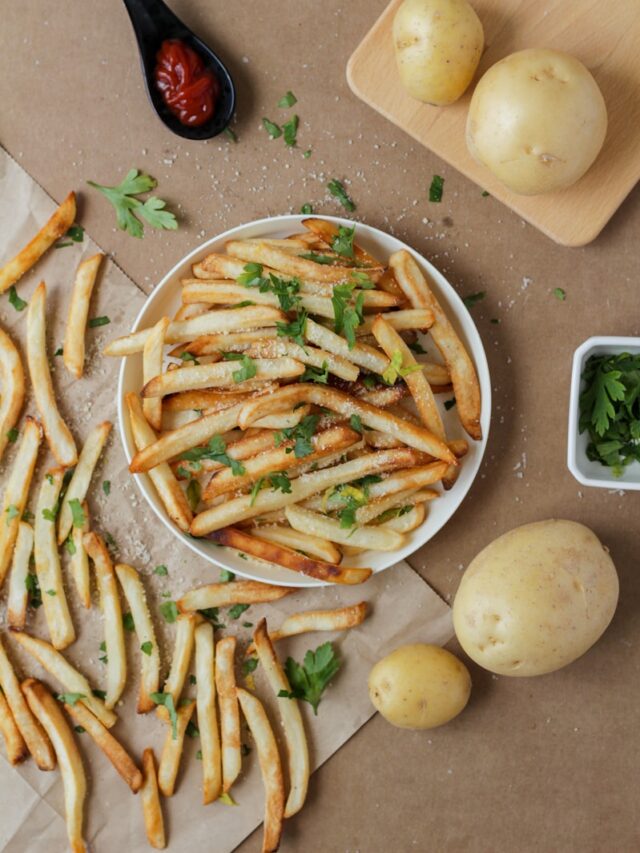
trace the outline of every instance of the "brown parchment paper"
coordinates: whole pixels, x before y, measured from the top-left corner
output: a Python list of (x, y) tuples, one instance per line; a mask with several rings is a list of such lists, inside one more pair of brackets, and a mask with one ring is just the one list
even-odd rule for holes
[[(74, 382), (54, 352), (62, 340), (72, 276), (79, 260), (98, 250), (86, 234), (84, 243), (52, 250), (18, 286), (21, 297), (27, 300), (39, 279), (48, 285), (48, 343), (59, 405), (80, 445), (92, 425), (105, 419), (114, 420), (114, 432), (104, 459), (95, 473), (89, 499), (92, 526), (115, 539), (117, 560), (132, 564), (143, 573), (163, 655), (164, 675), (170, 661), (173, 632), (158, 613), (164, 592), (174, 598), (193, 585), (217, 579), (218, 571), (177, 544), (149, 510), (128, 473), (115, 425), (118, 360), (103, 359), (98, 353), (106, 340), (127, 330), (146, 297), (110, 260), (106, 262), (92, 302), (90, 316), (108, 315), (112, 323), (87, 332), (88, 364), (84, 378)], [(443, 644), (453, 636), (449, 608), (405, 562), (357, 588), (328, 588), (298, 593), (270, 606), (249, 608), (239, 620), (220, 619), (246, 644), (252, 632), (239, 624), (266, 615), (274, 627), (296, 609), (330, 607), (367, 600), (372, 612), (360, 630), (325, 637), (336, 643), (343, 666), (322, 703), (317, 718), (304, 706), (314, 768), (323, 763), (374, 714), (365, 685), (370, 667), (379, 657), (402, 643), (418, 640)], [(199, 740), (187, 738), (177, 792), (164, 806), (171, 850), (206, 849), (212, 853), (229, 853), (263, 820), (263, 790), (254, 750), (246, 757), (242, 777), (232, 791), (238, 807), (219, 804), (201, 806), (200, 765), (196, 758)], [(58, 773), (40, 773), (31, 761), (15, 769), (0, 757), (0, 849), (9, 853), (50, 853), (67, 847), (62, 785)], [(94, 851), (147, 851), (140, 805), (86, 734), (78, 735), (90, 782), (86, 813), (86, 837)], [(50, 215), (55, 204), (21, 167), (0, 149), (0, 226), (3, 259), (12, 255)], [(120, 719), (113, 732), (138, 759), (145, 746), (153, 745), (158, 756), (166, 730), (153, 714), (138, 717), (135, 711), (139, 654), (134, 634), (127, 636), (129, 676), (127, 690), (117, 710)], [(65, 586), (79, 638), (64, 654), (89, 678), (93, 687), (104, 687), (105, 667), (99, 661), (103, 627), (96, 601), (89, 612), (80, 608), (71, 582)], [(56, 691), (62, 688), (3, 631), (4, 643), (23, 676), (40, 677)], [(25, 352), (26, 310), (18, 313), (5, 299), (0, 302), (0, 323)], [(281, 643), (280, 652), (301, 659), (306, 649), (324, 641), (324, 636), (293, 638)], [(53, 459), (44, 447), (28, 505), (33, 509), (40, 481)], [(259, 695), (267, 705), (278, 731), (277, 710), (258, 669), (254, 676)], [(49, 639), (42, 609), (29, 615), (28, 632)], [(15, 452), (15, 447), (1, 462), (0, 494)], [(154, 576), (152, 568), (161, 563), (168, 566), (168, 577)], [(110, 496), (105, 495), (100, 483), (111, 481)], [(250, 734), (244, 731), (245, 743), (251, 748)], [(31, 399), (26, 410), (36, 415)], [(283, 849), (296, 849), (293, 839)]]

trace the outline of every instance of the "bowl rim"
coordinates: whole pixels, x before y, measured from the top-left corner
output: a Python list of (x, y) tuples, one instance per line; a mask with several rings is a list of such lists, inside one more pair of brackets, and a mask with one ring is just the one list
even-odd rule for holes
[(567, 467), (574, 478), (582, 485), (618, 491), (623, 490), (640, 490), (640, 475), (638, 479), (606, 478), (598, 478), (588, 475), (582, 466), (587, 461), (579, 447), (579, 398), (582, 388), (582, 375), (585, 362), (594, 349), (602, 347), (616, 348), (622, 351), (628, 349), (640, 351), (640, 336), (597, 335), (587, 339), (577, 347), (573, 355), (569, 404), (567, 454)]
[[(437, 535), (459, 508), (472, 486), (480, 470), (487, 447), (490, 429), (492, 408), (492, 394), (491, 377), (485, 348), (475, 322), (469, 315), (470, 326), (475, 330), (478, 346), (470, 353), (476, 368), (482, 393), (481, 423), (483, 435), (476, 460), (473, 475), (465, 486), (447, 493), (451, 508), (449, 514), (427, 538), (412, 538), (405, 548), (390, 555), (387, 564), (373, 570), (376, 574), (389, 568), (405, 559)], [(162, 299), (165, 289), (183, 267), (204, 255), (214, 245), (238, 235), (242, 231), (260, 227), (297, 225), (310, 216), (305, 214), (281, 214), (244, 222), (211, 237), (182, 256), (161, 279), (146, 298), (134, 320), (130, 332), (135, 332), (156, 301)], [(220, 559), (198, 547), (198, 542), (178, 529), (148, 492), (153, 491), (146, 474), (133, 474), (133, 478), (152, 511), (177, 539), (199, 557), (218, 568), (229, 570), (242, 577), (269, 584), (303, 588), (332, 585), (327, 582), (291, 572), (292, 578), (286, 581), (271, 579), (235, 564), (231, 565), (223, 557), (225, 549), (221, 549)], [(434, 278), (438, 291), (445, 285), (447, 303), (458, 322), (462, 311), (468, 311), (461, 297), (443, 273), (422, 255), (398, 237), (366, 223), (332, 215), (318, 214), (318, 217), (339, 225), (356, 226), (365, 230), (366, 234), (374, 239), (392, 239), (397, 245), (396, 251), (402, 248), (407, 250), (420, 266), (424, 266)], [(127, 365), (130, 356), (124, 356), (120, 367), (117, 386), (118, 432), (128, 466), (132, 457), (128, 447), (128, 421), (123, 404)]]

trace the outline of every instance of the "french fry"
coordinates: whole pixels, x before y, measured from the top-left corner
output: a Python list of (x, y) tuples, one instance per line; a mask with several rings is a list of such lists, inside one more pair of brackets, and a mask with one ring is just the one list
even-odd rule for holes
[[(424, 522), (426, 515), (425, 503), (419, 503), (412, 506), (409, 511), (389, 520), (382, 522), (383, 527), (394, 530), (400, 533), (407, 533), (412, 531), (418, 527)], [(415, 498), (415, 492), (413, 497)]]
[(142, 773), (122, 745), (96, 717), (81, 703), (77, 702), (73, 704), (65, 703), (65, 709), (75, 722), (85, 730), (111, 763), (118, 773), (130, 788), (134, 794), (140, 791), (143, 781)]
[(35, 467), (38, 451), (42, 437), (42, 430), (38, 421), (27, 416), (18, 448), (0, 507), (0, 588), (10, 565), (21, 519), (26, 506), (30, 485)]
[(194, 711), (196, 705), (195, 701), (191, 700), (176, 710), (177, 722), (175, 737), (171, 726), (166, 733), (158, 770), (158, 786), (163, 796), (170, 797), (174, 795), (177, 776), (183, 749), (185, 733)]
[[(189, 530), (193, 515), (188, 503), (186, 497), (168, 464), (156, 462), (149, 472), (149, 476), (169, 516), (179, 528), (185, 532)], [(134, 442), (139, 452), (156, 442), (156, 435), (145, 419), (139, 398), (133, 393), (126, 394), (126, 400)]]
[(371, 574), (371, 570), (367, 568), (348, 568), (333, 564), (315, 560), (289, 548), (264, 540), (233, 527), (227, 527), (210, 534), (209, 538), (223, 545), (234, 548), (258, 558), (323, 581), (346, 584), (352, 584), (361, 583), (367, 580)]
[[(379, 315), (395, 330), (399, 332), (419, 329), (426, 330), (430, 328), (435, 321), (435, 317), (432, 311), (427, 308), (414, 308), (410, 309), (404, 309)], [(359, 337), (372, 334), (373, 325), (377, 317), (367, 317), (356, 329), (356, 335)]]
[(181, 305), (173, 317), (174, 321), (183, 321), (203, 314), (208, 312), (210, 308), (209, 304), (197, 303), (193, 303), (189, 305)]
[(90, 483), (93, 472), (110, 433), (112, 426), (111, 422), (105, 421), (95, 426), (90, 432), (83, 446), (63, 500), (58, 519), (58, 544), (62, 545), (72, 529), (73, 517), (70, 502), (75, 499), (82, 503), (85, 499)]
[(9, 437), (18, 420), (24, 401), (25, 392), (24, 371), (18, 350), (7, 333), (0, 329), (0, 387), (3, 391), (0, 395), (0, 460), (9, 441)]
[(80, 694), (79, 701), (83, 702), (89, 709), (106, 727), (111, 728), (117, 720), (116, 714), (105, 706), (103, 700), (95, 696), (87, 679), (67, 661), (65, 657), (50, 644), (23, 632), (12, 634), (14, 639), (52, 675), (67, 691)]
[(229, 389), (204, 390), (179, 392), (163, 399), (163, 412), (180, 412), (194, 410), (206, 410), (212, 413), (218, 406), (220, 411), (263, 393), (270, 393), (278, 388), (278, 383), (260, 383), (262, 387), (253, 391), (240, 390), (235, 388)]
[[(302, 718), (297, 700), (291, 698), (276, 698), (282, 722), (288, 755), (288, 774), (290, 787), (284, 813), (285, 818), (291, 817), (302, 809), (307, 794), (310, 772), (309, 751)], [(253, 639), (260, 664), (275, 696), (279, 697), (281, 690), (291, 694), (291, 686), (276, 654), (268, 633), (266, 620), (262, 618), (253, 634)]]
[(103, 253), (98, 253), (93, 256), (82, 261), (78, 267), (73, 287), (63, 345), (63, 361), (65, 366), (76, 379), (81, 378), (84, 370), (85, 352), (85, 334), (91, 297), (96, 280), (99, 268), (104, 257)]
[[(164, 686), (164, 693), (172, 695), (175, 707), (178, 704), (190, 666), (194, 647), (194, 638), (196, 619), (194, 613), (181, 613), (176, 619), (176, 632), (170, 672)], [(168, 719), (166, 708), (158, 705), (157, 713), (163, 719)]]
[(93, 562), (100, 598), (100, 606), (102, 611), (107, 659), (107, 688), (104, 706), (109, 710), (113, 709), (120, 698), (126, 683), (127, 667), (122, 612), (114, 569), (108, 550), (102, 538), (93, 532), (89, 532), (83, 538), (84, 548)]
[(196, 356), (203, 356), (222, 351), (233, 352), (243, 352), (256, 342), (273, 339), (277, 333), (276, 327), (265, 327), (260, 329), (235, 333), (203, 335), (185, 344), (183, 350), (191, 353)]
[(227, 636), (218, 641), (215, 648), (215, 684), (217, 692), (220, 712), (220, 727), (223, 792), (228, 793), (239, 774), (241, 769), (241, 745), (240, 722), (234, 667), (234, 662), (236, 646), (236, 638), (232, 636)]
[(333, 563), (339, 563), (341, 559), (341, 553), (332, 543), (324, 539), (286, 527), (280, 527), (272, 525), (257, 528), (255, 532), (261, 539), (303, 552), (326, 562)]
[(408, 390), (404, 384), (386, 387), (377, 387), (372, 390), (366, 389), (366, 386), (359, 387), (356, 385), (354, 389), (354, 396), (378, 408), (386, 408), (398, 403), (408, 395)]
[(263, 834), (262, 853), (273, 853), (278, 850), (282, 831), (285, 801), (284, 783), (281, 762), (275, 737), (264, 708), (257, 698), (245, 690), (238, 688), (237, 695), (239, 703), (253, 737), (257, 750), (265, 791), (265, 812)]
[(391, 530), (373, 527), (361, 527), (343, 528), (340, 522), (317, 513), (293, 505), (286, 507), (285, 512), (288, 521), (294, 529), (305, 531), (338, 543), (379, 551), (392, 551), (400, 549), (406, 543), (403, 535)]
[(291, 482), (291, 493), (286, 493), (262, 490), (254, 499), (249, 495), (243, 495), (205, 510), (197, 515), (192, 522), (191, 533), (195, 536), (203, 536), (234, 523), (281, 509), (290, 504), (297, 503), (328, 488), (371, 474), (415, 464), (422, 456), (409, 448), (399, 448), (369, 454), (337, 465), (331, 468), (303, 475)]
[[(325, 243), (332, 246), (335, 239), (339, 234), (339, 227), (330, 221), (317, 218), (310, 218), (303, 220), (302, 224)], [(359, 246), (354, 243), (353, 246), (355, 260), (370, 266), (381, 266), (380, 262)]]
[[(226, 243), (226, 249), (229, 254), (247, 262), (263, 264), (278, 270), (279, 274), (310, 280), (340, 283), (348, 279), (353, 267), (337, 265), (322, 265), (310, 260), (293, 255), (281, 249), (271, 247), (262, 241), (249, 242), (245, 240), (237, 240)], [(381, 266), (378, 272), (382, 273)]]
[(272, 585), (249, 580), (230, 583), (220, 583), (210, 584), (195, 588), (184, 594), (176, 603), (182, 614), (215, 607), (225, 607), (237, 604), (249, 604), (264, 603), (278, 600), (294, 592), (295, 588)]
[(216, 706), (214, 641), (213, 625), (205, 621), (195, 629), (195, 672), (197, 683), (196, 703), (202, 755), (203, 787), (203, 801), (205, 805), (216, 800), (222, 791), (222, 778), (221, 749)]
[(146, 833), (149, 844), (155, 849), (164, 849), (166, 845), (166, 840), (163, 815), (159, 796), (156, 766), (154, 754), (152, 748), (145, 748), (142, 760), (143, 770), (143, 783), (140, 794)]
[(390, 360), (399, 352), (404, 375), (404, 379), (410, 391), (419, 414), (425, 426), (440, 439), (445, 439), (445, 432), (441, 417), (431, 388), (412, 352), (396, 330), (392, 327), (379, 315), (372, 326), (373, 333), (381, 347), (386, 353)]
[(346, 340), (341, 336), (312, 320), (307, 318), (305, 329), (305, 338), (311, 343), (334, 354), (346, 359), (356, 365), (376, 373), (382, 374), (389, 365), (389, 360), (381, 351), (362, 343), (356, 343), (354, 347), (350, 349)]
[[(144, 345), (143, 352), (143, 380), (145, 384), (155, 377), (162, 374), (163, 362), (163, 351), (165, 334), (170, 321), (168, 317), (163, 317), (153, 328)], [(162, 397), (143, 399), (143, 411), (146, 418), (152, 428), (158, 431), (162, 428)]]
[(292, 386), (281, 388), (267, 399), (258, 398), (243, 404), (238, 420), (240, 428), (245, 429), (269, 411), (289, 410), (302, 401), (328, 408), (346, 417), (358, 415), (364, 425), (380, 431), (396, 435), (407, 445), (453, 464), (457, 464), (456, 458), (443, 441), (428, 430), (414, 425), (387, 412), (381, 412), (373, 406), (336, 389), (323, 387), (308, 383), (301, 383)]
[(410, 254), (405, 249), (393, 254), (389, 261), (390, 267), (394, 270), (398, 283), (409, 300), (414, 307), (427, 307), (434, 313), (435, 321), (430, 330), (430, 334), (443, 357), (451, 375), (457, 406), (457, 411), (463, 426), (469, 435), (476, 440), (481, 440), (482, 432), (480, 424), (481, 406), (480, 390), (477, 375), (472, 362), (465, 348), (428, 284), (426, 279)]
[(4, 292), (17, 282), (25, 273), (33, 267), (40, 258), (55, 241), (65, 234), (74, 222), (76, 214), (76, 208), (75, 193), (71, 192), (36, 235), (23, 249), (0, 270), (0, 293)]
[[(185, 367), (164, 373), (148, 382), (142, 389), (143, 398), (161, 397), (166, 394), (205, 388), (233, 386), (235, 380), (233, 375), (239, 372), (238, 362), (220, 362), (212, 364), (203, 364)], [(301, 363), (289, 358), (279, 359), (255, 359), (254, 366), (256, 371), (255, 376), (258, 380), (268, 380), (298, 377), (304, 372), (304, 367)]]
[[(229, 254), (213, 253), (206, 256), (204, 260), (192, 266), (192, 272), (195, 277), (203, 279), (209, 279), (217, 277), (235, 280), (245, 272), (246, 261), (233, 257)], [(267, 277), (276, 270), (263, 266), (262, 274)]]
[(137, 708), (138, 713), (147, 713), (155, 707), (151, 694), (158, 692), (160, 677), (160, 653), (150, 612), (147, 601), (145, 589), (139, 574), (133, 567), (125, 564), (117, 564), (115, 571), (125, 596), (133, 619), (136, 635), (141, 652), (140, 660), (141, 674)]
[(203, 495), (204, 501), (210, 501), (223, 494), (240, 490), (248, 487), (262, 477), (274, 472), (294, 469), (302, 463), (312, 463), (337, 451), (343, 450), (357, 443), (360, 438), (358, 433), (346, 427), (339, 426), (318, 434), (311, 439), (313, 451), (301, 460), (292, 459), (290, 448), (281, 446), (247, 461), (244, 465), (245, 474), (235, 475), (230, 467), (215, 474), (208, 483)]
[(304, 348), (294, 343), (276, 339), (253, 344), (247, 351), (250, 357), (271, 358), (291, 357), (302, 363), (306, 364), (321, 370), (326, 370), (346, 381), (353, 382), (357, 380), (359, 373), (358, 368), (347, 359), (339, 355), (314, 347), (308, 347)]
[(34, 550), (35, 568), (42, 595), (42, 601), (46, 620), (52, 645), (59, 650), (64, 649), (75, 641), (76, 634), (69, 609), (64, 586), (55, 532), (56, 509), (64, 477), (64, 468), (57, 468), (48, 472), (42, 482), (36, 508), (34, 527)]
[(72, 733), (59, 704), (43, 684), (33, 679), (28, 679), (21, 685), (32, 712), (48, 735), (54, 748), (63, 781), (67, 830), (72, 853), (84, 853), (87, 849), (83, 837), (84, 804), (86, 796), (86, 778), (81, 756)]
[(310, 405), (303, 405), (290, 412), (278, 412), (270, 415), (266, 415), (255, 421), (253, 428), (277, 430), (282, 430), (291, 428), (296, 426), (309, 414), (311, 409)]
[[(178, 344), (193, 340), (201, 335), (221, 334), (259, 328), (265, 326), (273, 327), (277, 321), (286, 321), (286, 315), (281, 311), (268, 306), (247, 306), (242, 308), (231, 308), (224, 311), (205, 313), (185, 320), (173, 321), (168, 325), (165, 335), (165, 344)], [(128, 356), (142, 351), (150, 330), (145, 329), (114, 340), (104, 349), (104, 355), (113, 356)]]
[(86, 609), (90, 609), (92, 604), (91, 597), (89, 558), (84, 545), (83, 538), (90, 530), (88, 505), (86, 501), (82, 504), (83, 518), (83, 524), (79, 527), (73, 526), (69, 539), (71, 545), (66, 547), (70, 551), (69, 572), (74, 582), (78, 596), (82, 604)]
[(33, 550), (34, 535), (32, 527), (24, 521), (20, 521), (13, 557), (9, 586), (9, 593), (7, 603), (7, 620), (10, 628), (16, 631), (21, 631), (25, 628), (28, 597), (27, 580), (31, 555)]
[[(8, 705), (15, 724), (35, 761), (39, 769), (45, 771), (54, 770), (56, 763), (55, 754), (49, 738), (30, 710), (21, 689), (20, 684), (0, 638), (0, 687)], [(17, 633), (14, 637), (18, 638), (23, 635)]]
[[(361, 624), (367, 616), (367, 605), (365, 601), (357, 604), (336, 609), (306, 611), (294, 614), (286, 618), (278, 630), (269, 632), (269, 638), (272, 643), (284, 638), (310, 632), (347, 630)], [(255, 654), (255, 646), (253, 642), (246, 650), (245, 655), (249, 656)]]
[(46, 285), (42, 281), (30, 299), (27, 314), (27, 357), (36, 405), (41, 416), (45, 434), (52, 453), (59, 465), (67, 467), (75, 465), (77, 461), (77, 451), (74, 439), (58, 409), (52, 382), (46, 346)]
[(16, 724), (9, 706), (3, 692), (0, 690), (0, 732), (5, 742), (7, 758), (10, 764), (15, 766), (25, 760), (29, 755), (29, 751), (19, 729)]

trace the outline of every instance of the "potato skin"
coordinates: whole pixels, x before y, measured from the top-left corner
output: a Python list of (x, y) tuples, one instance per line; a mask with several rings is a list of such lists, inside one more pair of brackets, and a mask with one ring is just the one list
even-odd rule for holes
[(456, 635), (465, 652), (478, 664), (495, 673), (514, 676), (539, 675), (557, 670), (584, 654), (600, 637), (613, 617), (618, 599), (619, 585), (615, 567), (607, 551), (589, 528), (568, 520), (545, 520), (516, 528), (496, 539), (476, 556), (464, 573), (453, 607), (453, 618)]
[(484, 37), (482, 25), (476, 13), (467, 0), (405, 0), (396, 13), (393, 24), (393, 38), (398, 69), (402, 83), (411, 96), (425, 102), (440, 106), (451, 104), (464, 93), (472, 79), (478, 65), (484, 45)]
[(595, 80), (583, 64), (573, 56), (549, 49), (528, 49), (510, 55), (491, 67), (478, 82), (471, 99), (466, 126), (467, 147), (474, 158), (489, 169), (507, 187), (518, 194), (531, 195), (563, 189), (573, 184), (583, 176), (595, 160), (603, 145), (607, 129), (607, 112), (603, 96)]
[(471, 687), (471, 678), (465, 665), (450, 652), (437, 646), (417, 643), (400, 647), (376, 663), (370, 673), (368, 683), (371, 701), (386, 720), (397, 727), (412, 729), (429, 729), (445, 724), (460, 713), (468, 703)]

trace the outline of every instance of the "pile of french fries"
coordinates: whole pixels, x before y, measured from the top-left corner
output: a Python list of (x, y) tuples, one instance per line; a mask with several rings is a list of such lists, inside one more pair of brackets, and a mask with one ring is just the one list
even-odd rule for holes
[[(342, 565), (342, 558), (373, 550), (392, 552), (404, 547), (407, 535), (425, 520), (427, 502), (438, 497), (436, 483), (452, 488), (469, 445), (464, 438), (447, 436), (435, 395), (453, 392), (460, 422), (471, 440), (481, 440), (479, 384), (473, 362), (415, 261), (407, 251), (395, 252), (385, 265), (353, 242), (353, 231), (320, 219), (305, 219), (305, 231), (285, 239), (229, 240), (225, 254), (211, 254), (192, 266), (192, 277), (182, 280), (182, 305), (174, 318), (163, 317), (155, 325), (112, 341), (104, 351), (108, 356), (142, 355), (144, 387), (126, 399), (136, 451), (129, 468), (133, 474), (148, 473), (168, 514), (180, 530), (317, 579), (339, 583), (361, 583), (371, 575), (370, 568)], [(441, 362), (418, 360), (418, 333), (427, 333), (442, 358)]]

